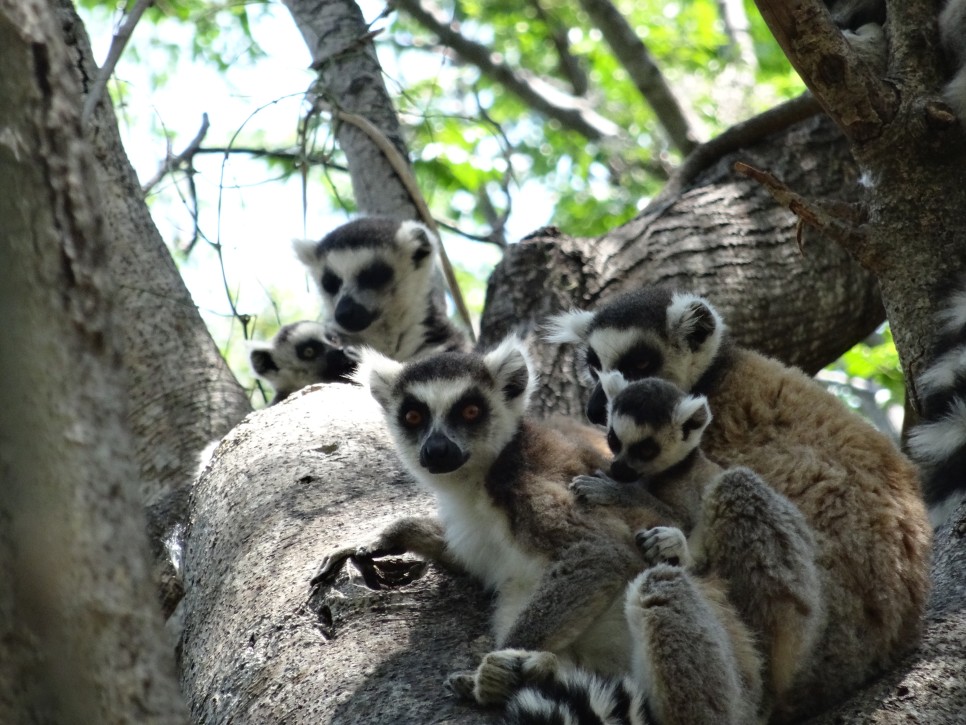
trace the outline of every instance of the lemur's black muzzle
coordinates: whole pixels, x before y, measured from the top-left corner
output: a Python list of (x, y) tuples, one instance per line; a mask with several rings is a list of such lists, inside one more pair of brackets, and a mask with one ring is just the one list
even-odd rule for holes
[(461, 467), (469, 457), (459, 446), (442, 433), (433, 432), (422, 445), (419, 456), (420, 464), (430, 472), (435, 474), (452, 472)]
[(343, 297), (336, 306), (334, 314), (335, 321), (345, 330), (349, 332), (359, 332), (369, 327), (378, 315), (359, 304), (355, 300), (350, 297)]
[(607, 425), (607, 398), (600, 383), (597, 383), (594, 388), (588, 401), (586, 408), (586, 416), (590, 422), (599, 425)]
[(616, 460), (611, 464), (609, 473), (610, 477), (619, 482), (624, 483), (630, 483), (635, 481), (640, 477), (635, 470), (621, 460)]

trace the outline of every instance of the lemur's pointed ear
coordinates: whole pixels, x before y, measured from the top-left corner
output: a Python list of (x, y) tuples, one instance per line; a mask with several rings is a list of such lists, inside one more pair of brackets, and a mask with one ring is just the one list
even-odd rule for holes
[(528, 349), (521, 339), (515, 336), (508, 336), (497, 347), (484, 355), (484, 363), (508, 401), (521, 398), (525, 405), (536, 382), (536, 377), (533, 372)]
[(306, 239), (295, 239), (292, 244), (296, 256), (305, 266), (315, 266), (318, 262), (318, 250), (319, 242)]
[(400, 248), (407, 252), (414, 265), (418, 267), (423, 260), (432, 256), (436, 249), (437, 241), (436, 237), (424, 224), (414, 221), (403, 221), (396, 232), (396, 241)]
[(572, 310), (552, 316), (546, 321), (543, 339), (549, 342), (557, 344), (579, 344), (586, 340), (590, 325), (594, 318), (594, 313), (577, 309)]
[(599, 374), (599, 382), (608, 400), (612, 401), (627, 387), (629, 383), (619, 371), (615, 370), (605, 371)]
[(686, 344), (691, 351), (695, 352), (704, 346), (709, 340), (716, 346), (722, 335), (724, 326), (723, 320), (710, 302), (699, 296), (688, 293), (677, 293), (673, 297), (667, 312), (667, 326), (669, 337)]
[(380, 406), (386, 409), (391, 399), (392, 390), (403, 368), (402, 364), (377, 352), (370, 348), (363, 348), (358, 351), (359, 359), (359, 364), (352, 376), (352, 380), (367, 389)]
[(701, 395), (694, 396), (686, 395), (678, 402), (673, 417), (674, 423), (680, 427), (684, 439), (688, 439), (695, 432), (699, 437), (713, 418), (706, 398)]
[(275, 362), (272, 353), (270, 344), (266, 343), (252, 343), (249, 352), (249, 357), (252, 368), (256, 375), (263, 376), (268, 373), (279, 370), (278, 366)]

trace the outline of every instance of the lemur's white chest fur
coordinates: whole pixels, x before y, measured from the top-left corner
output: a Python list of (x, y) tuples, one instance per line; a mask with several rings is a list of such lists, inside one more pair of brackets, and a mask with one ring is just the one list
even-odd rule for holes
[(493, 623), (495, 636), (498, 642), (504, 637), (534, 592), (548, 563), (548, 559), (539, 553), (522, 548), (511, 532), (506, 513), (495, 505), (481, 482), (474, 485), (469, 483), (458, 490), (437, 491), (438, 512), (444, 527), (447, 546), (468, 572), (477, 577), (485, 586), (499, 594)]

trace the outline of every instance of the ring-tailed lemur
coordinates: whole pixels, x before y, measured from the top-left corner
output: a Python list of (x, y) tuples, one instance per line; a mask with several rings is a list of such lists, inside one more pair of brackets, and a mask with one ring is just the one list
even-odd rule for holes
[(350, 346), (367, 346), (398, 361), (404, 361), (436, 352), (468, 349), (468, 340), (447, 318), (442, 290), (436, 284), (437, 240), (427, 227), (417, 222), (373, 217), (354, 220), (335, 229), (318, 242), (299, 240), (294, 245), (297, 256), (306, 266), (318, 286), (323, 301), (323, 316), (339, 340)]
[(953, 71), (952, 77), (947, 83), (943, 91), (944, 98), (959, 118), (961, 123), (966, 124), (966, 0), (948, 0), (939, 15), (938, 20), (940, 43), (947, 60)]
[(270, 384), (276, 392), (271, 404), (276, 404), (298, 390), (308, 385), (327, 382), (349, 382), (356, 363), (345, 351), (327, 342), (325, 330), (321, 324), (311, 321), (301, 321), (282, 326), (270, 342), (255, 342), (251, 344), (249, 355), (252, 368), (256, 375)]
[(637, 540), (645, 555), (652, 549), (663, 559), (676, 558), (684, 566), (696, 566), (698, 571), (710, 571), (724, 580), (732, 604), (759, 639), (766, 668), (767, 707), (781, 702), (802, 665), (808, 661), (825, 617), (814, 536), (801, 513), (786, 497), (773, 490), (750, 469), (738, 467), (726, 471), (706, 457), (700, 447), (703, 433), (713, 417), (704, 395), (690, 396), (669, 382), (655, 377), (628, 383), (617, 370), (600, 373), (599, 380), (608, 400), (608, 442), (614, 455), (609, 476), (577, 476), (570, 486), (582, 500), (597, 504), (636, 505), (641, 496), (652, 496), (669, 505), (675, 518), (686, 523), (687, 540), (681, 530), (663, 526), (638, 534)]
[[(757, 710), (761, 667), (751, 634), (727, 601), (719, 581), (696, 577), (679, 567), (655, 567), (634, 578), (644, 566), (628, 521), (647, 529), (665, 521), (657, 512), (586, 508), (577, 503), (567, 484), (575, 475), (599, 468), (607, 460), (601, 451), (525, 417), (534, 380), (525, 348), (512, 337), (489, 353), (442, 353), (403, 365), (371, 351), (364, 354), (357, 376), (380, 404), (400, 458), (412, 474), (436, 496), (438, 517), (400, 519), (364, 544), (341, 547), (327, 555), (312, 583), (326, 582), (345, 560), (408, 551), (466, 570), (498, 594), (492, 623), (498, 648), (552, 652), (568, 663), (613, 676), (633, 671), (641, 680), (653, 711), (674, 713), (664, 722), (747, 722)], [(482, 703), (501, 703), (517, 685), (478, 672), (477, 676), (461, 673), (450, 679), (451, 688)]]
[(935, 342), (931, 362), (918, 381), (922, 417), (920, 423), (911, 430), (908, 441), (910, 454), (921, 468), (923, 492), (933, 526), (938, 528), (951, 516), (966, 497), (966, 289), (959, 289), (953, 294), (947, 307), (938, 317), (939, 333)]
[[(928, 575), (931, 533), (920, 495), (916, 471), (894, 444), (801, 372), (731, 343), (720, 315), (706, 299), (690, 294), (647, 288), (619, 296), (594, 312), (574, 311), (553, 318), (549, 340), (582, 345), (590, 376), (617, 369), (630, 381), (655, 376), (671, 381), (686, 392), (706, 395), (714, 416), (702, 441), (706, 455), (723, 466), (747, 466), (796, 505), (815, 534), (826, 621), (813, 653), (784, 700), (783, 717), (803, 717), (827, 707), (893, 663), (916, 643), (929, 587)], [(595, 423), (606, 424), (606, 396), (598, 384), (588, 402), (588, 415)]]

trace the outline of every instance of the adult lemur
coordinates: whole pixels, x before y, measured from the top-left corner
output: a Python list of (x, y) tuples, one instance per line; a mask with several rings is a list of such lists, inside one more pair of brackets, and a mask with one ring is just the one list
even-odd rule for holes
[(526, 350), (511, 338), (489, 353), (442, 353), (404, 365), (372, 352), (364, 355), (358, 375), (384, 410), (386, 422), (403, 463), (436, 496), (438, 517), (400, 519), (365, 544), (341, 547), (327, 556), (313, 582), (326, 581), (348, 557), (368, 557), (406, 550), (464, 569), (498, 594), (492, 625), (497, 645), (505, 649), (490, 655), (476, 675), (461, 674), (452, 679), (452, 688), (483, 703), (503, 702), (522, 683), (498, 666), (533, 661), (583, 667), (600, 674), (619, 675), (634, 671), (634, 682), (645, 683), (647, 707), (665, 723), (721, 722), (738, 724), (755, 720), (760, 692), (760, 662), (750, 634), (725, 597), (722, 587), (714, 578), (693, 576), (683, 568), (660, 564), (639, 574), (646, 564), (635, 546), (634, 531), (667, 522), (659, 506), (633, 509), (579, 506), (567, 485), (575, 475), (595, 470), (605, 463), (607, 455), (524, 416), (533, 381)]
[(296, 391), (308, 385), (327, 382), (347, 382), (357, 363), (345, 351), (327, 342), (324, 326), (310, 320), (283, 325), (269, 343), (260, 342), (252, 343), (249, 355), (252, 368), (256, 375), (270, 384), (276, 392), (271, 404), (278, 403)]
[(939, 334), (935, 342), (930, 364), (918, 381), (923, 420), (910, 433), (908, 444), (911, 455), (919, 464), (922, 470), (923, 493), (933, 525), (937, 527), (946, 521), (966, 496), (966, 289), (959, 289), (952, 296), (948, 306), (939, 316)]
[(405, 361), (439, 351), (468, 349), (466, 337), (447, 318), (442, 293), (436, 285), (435, 265), (438, 241), (428, 228), (417, 222), (375, 217), (354, 220), (335, 229), (318, 242), (300, 240), (295, 243), (295, 252), (318, 284), (323, 304), (323, 315), (333, 337), (350, 347), (368, 346), (396, 360)]
[[(581, 345), (590, 376), (616, 369), (630, 381), (655, 376), (669, 380), (685, 391), (705, 395), (715, 416), (704, 435), (704, 450), (711, 459), (725, 466), (747, 466), (797, 506), (816, 535), (822, 602), (827, 615), (813, 651), (775, 714), (780, 718), (803, 717), (827, 707), (897, 660), (917, 639), (928, 590), (928, 570), (931, 531), (923, 508), (915, 469), (887, 439), (804, 374), (732, 343), (717, 310), (700, 296), (648, 287), (616, 298), (594, 312), (573, 311), (554, 318), (550, 340)], [(606, 424), (606, 397), (598, 384), (588, 403), (588, 415), (593, 422)]]

